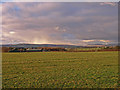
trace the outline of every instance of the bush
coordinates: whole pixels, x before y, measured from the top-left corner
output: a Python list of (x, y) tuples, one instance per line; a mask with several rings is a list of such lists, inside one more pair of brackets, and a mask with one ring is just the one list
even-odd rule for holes
[(2, 52), (9, 52), (9, 48), (7, 47), (2, 47)]

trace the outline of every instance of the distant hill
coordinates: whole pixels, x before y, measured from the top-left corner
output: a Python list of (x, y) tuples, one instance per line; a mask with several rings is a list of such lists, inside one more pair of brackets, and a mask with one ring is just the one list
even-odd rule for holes
[(89, 45), (94, 46), (97, 45), (95, 46), (100, 45), (111, 46), (118, 46), (118, 44), (116, 43), (112, 44), (106, 44), (108, 45), (104, 44), (87, 44)]
[[(63, 45), (49, 44), (3, 44), (5, 45), (0, 45), (0, 47), (22, 47), (26, 48), (37, 47), (56, 47), (69, 48), (75, 48), (86, 47), (84, 48), (90, 47), (94, 47), (98, 45), (102, 45), (104, 44), (90, 44), (87, 46), (83, 46), (69, 45)], [(108, 45), (104, 45), (106, 46), (116, 46), (118, 44), (110, 44)]]
[(62, 45), (48, 44), (4, 44), (6, 45), (2, 45), (2, 47), (22, 47), (26, 48), (35, 47), (57, 47), (70, 48), (82, 47), (82, 46), (68, 45)]

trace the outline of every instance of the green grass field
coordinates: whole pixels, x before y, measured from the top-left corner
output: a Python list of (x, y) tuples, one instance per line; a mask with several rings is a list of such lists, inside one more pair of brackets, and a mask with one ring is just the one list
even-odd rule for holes
[(118, 54), (117, 50), (112, 52), (34, 52), (14, 53), (3, 53), (2, 66), (3, 73), (2, 74), (2, 83), (3, 81), (2, 87), (5, 88), (53, 88), (115, 88), (117, 87), (118, 75)]

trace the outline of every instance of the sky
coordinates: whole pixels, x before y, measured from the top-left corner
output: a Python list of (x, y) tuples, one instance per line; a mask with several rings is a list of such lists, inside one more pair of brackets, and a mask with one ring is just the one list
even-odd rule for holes
[(1, 0), (1, 2), (119, 2), (119, 0)]
[(0, 27), (2, 27), (2, 42), (4, 44), (16, 44), (21, 43), (40, 44), (64, 44), (79, 45), (98, 44), (117, 43), (118, 39), (118, 8), (117, 3), (113, 2), (61, 2), (11, 2), (5, 2), (7, 3), (2, 3), (2, 26), (1, 25)]

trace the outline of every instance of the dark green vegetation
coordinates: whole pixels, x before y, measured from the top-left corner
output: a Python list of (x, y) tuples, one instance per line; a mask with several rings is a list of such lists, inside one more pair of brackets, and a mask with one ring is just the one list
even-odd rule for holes
[(3, 82), (2, 87), (5, 88), (33, 88), (81, 88), (97, 88), (97, 87), (101, 88), (105, 88), (105, 87), (109, 88), (113, 88), (117, 87), (118, 75), (118, 53), (117, 51), (113, 51), (111, 52), (33, 52), (13, 53), (3, 53), (3, 59), (2, 66), (3, 74), (2, 79), (3, 77)]

